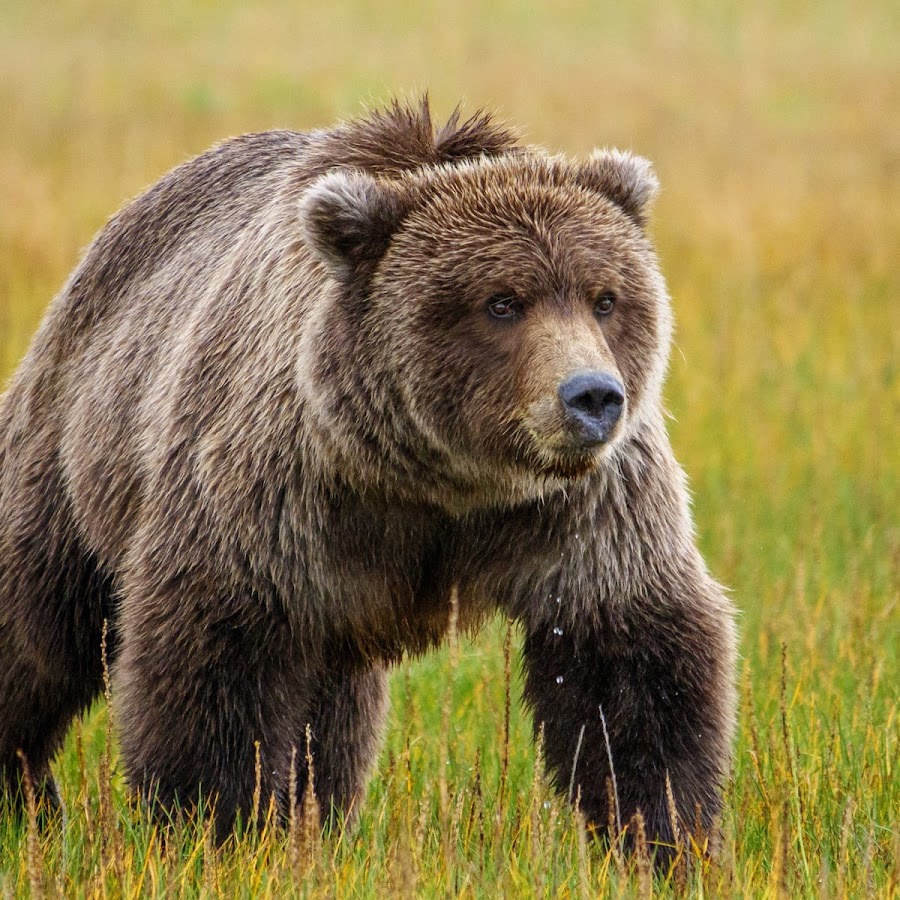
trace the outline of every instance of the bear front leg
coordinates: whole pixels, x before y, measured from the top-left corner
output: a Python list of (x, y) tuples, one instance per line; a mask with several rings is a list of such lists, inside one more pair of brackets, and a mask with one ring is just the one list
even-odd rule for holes
[(224, 598), (217, 603), (203, 603), (186, 587), (139, 598), (129, 597), (123, 623), (121, 655), (114, 673), (112, 697), (128, 784), (163, 821), (178, 811), (192, 812), (200, 800), (213, 810), (217, 840), (226, 838), (238, 815), (247, 823), (256, 787), (256, 740), (261, 743), (263, 808), (274, 788), (265, 739), (267, 729), (278, 728), (279, 717), (272, 698), (294, 692), (295, 685), (280, 678), (276, 661), (283, 650), (274, 627), (270, 634), (272, 647), (266, 649), (259, 622), (253, 622), (241, 604)]
[[(378, 746), (386, 710), (386, 675), (382, 667), (323, 667), (322, 654), (304, 647), (285, 615), (251, 595), (221, 596), (206, 592), (212, 582), (162, 580), (153, 593), (128, 596), (123, 613), (122, 651), (115, 675), (113, 694), (128, 782), (159, 813), (194, 807), (200, 797), (213, 807), (217, 839), (225, 839), (238, 817), (249, 822), (258, 789), (263, 812), (273, 795), (280, 815), (288, 817), (292, 757), (297, 797), (301, 801), (307, 784), (306, 731), (310, 728), (315, 790), (323, 822), (356, 809)], [(255, 769), (256, 741), (259, 745), (261, 780), (257, 786)]]
[(734, 706), (733, 674), (735, 643), (730, 604), (702, 572), (696, 572), (692, 578), (675, 580), (668, 589), (630, 603), (624, 600), (588, 626), (539, 623), (527, 630), (524, 648), (526, 671), (525, 696), (534, 713), (536, 731), (543, 727), (545, 757), (556, 787), (574, 802), (577, 797), (589, 824), (600, 830), (625, 828), (626, 844), (634, 842), (634, 815), (640, 811), (648, 840), (654, 844), (658, 864), (668, 859), (679, 838), (698, 824), (709, 834), (721, 807), (720, 792), (729, 768)]
[[(335, 669), (316, 674), (309, 683), (311, 702), (307, 710), (297, 709), (293, 715), (295, 722), (290, 734), (280, 737), (283, 772), (289, 773), (289, 761), (295, 747), (296, 797), (301, 800), (308, 786), (307, 749), (311, 754), (313, 769), (313, 791), (318, 803), (321, 822), (328, 827), (355, 819), (363, 802), (367, 782), (379, 751), (388, 709), (387, 671), (382, 665), (361, 666), (358, 662), (352, 667)], [(281, 793), (284, 797), (290, 783), (282, 777)], [(308, 724), (310, 741), (307, 748), (306, 729)]]

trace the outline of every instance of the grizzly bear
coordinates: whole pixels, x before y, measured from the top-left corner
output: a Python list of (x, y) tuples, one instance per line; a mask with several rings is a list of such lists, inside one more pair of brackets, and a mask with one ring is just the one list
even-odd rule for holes
[(664, 846), (684, 823), (712, 827), (729, 763), (734, 714), (735, 636), (731, 603), (710, 576), (694, 542), (685, 480), (667, 441), (661, 393), (672, 328), (669, 297), (645, 225), (657, 184), (649, 162), (628, 153), (602, 150), (579, 162), (525, 146), (483, 112), (436, 128), (426, 102), (391, 107), (326, 131), (256, 133), (227, 141), (177, 168), (109, 220), (55, 300), (0, 403), (0, 781), (7, 796), (20, 794), (21, 750), (44, 798), (56, 795), (49, 767), (69, 724), (97, 695), (102, 683), (101, 635), (108, 620), (113, 706), (130, 786), (162, 812), (208, 798), (225, 833), (251, 810), (258, 741), (264, 794), (287, 814), (295, 747), (297, 796), (306, 787), (306, 726), (310, 726), (315, 795), (325, 818), (358, 809), (385, 722), (388, 666), (436, 645), (447, 632), (453, 595), (461, 628), (473, 628), (497, 609), (522, 625), (526, 701), (542, 734), (550, 777), (598, 829), (623, 826), (640, 810), (648, 836)]

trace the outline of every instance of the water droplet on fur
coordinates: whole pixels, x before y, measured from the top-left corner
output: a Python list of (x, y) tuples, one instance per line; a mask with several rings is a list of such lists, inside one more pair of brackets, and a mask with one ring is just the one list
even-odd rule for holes
[(558, 684), (562, 684), (564, 680), (564, 678), (561, 674), (556, 677), (556, 683)]
[(561, 604), (561, 596), (557, 596), (556, 598), (556, 602), (558, 605)]
[(555, 627), (553, 630), (553, 634), (557, 636), (562, 636), (563, 634), (563, 629), (559, 627)]
[(545, 800), (543, 804), (543, 808), (546, 809), (550, 809), (551, 804), (549, 800)]

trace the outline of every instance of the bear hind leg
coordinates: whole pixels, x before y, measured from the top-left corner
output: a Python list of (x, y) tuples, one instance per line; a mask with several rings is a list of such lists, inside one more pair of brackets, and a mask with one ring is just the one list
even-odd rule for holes
[(110, 612), (110, 582), (74, 537), (74, 528), (58, 510), (24, 508), (6, 504), (9, 513), (0, 529), (0, 794), (20, 810), (24, 799), (20, 753), (24, 754), (40, 806), (49, 811), (59, 805), (59, 796), (49, 770), (52, 758), (61, 745), (72, 719), (85, 711), (102, 687), (101, 637), (104, 619)]

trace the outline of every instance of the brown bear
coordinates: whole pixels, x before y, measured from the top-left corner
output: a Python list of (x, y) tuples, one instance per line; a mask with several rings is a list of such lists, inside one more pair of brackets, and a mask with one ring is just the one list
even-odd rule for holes
[(114, 702), (128, 782), (162, 811), (209, 797), (220, 829), (248, 814), (254, 790), (255, 741), (261, 746), (263, 792), (287, 812), (293, 748), (300, 795), (306, 782), (305, 735), (309, 725), (317, 797), (324, 817), (358, 808), (385, 721), (387, 668), (405, 653), (421, 653), (444, 637), (454, 594), (461, 627), (472, 627), (499, 609), (524, 628), (525, 692), (553, 779), (600, 829), (642, 812), (650, 838), (673, 840), (673, 806), (685, 822), (712, 826), (729, 762), (734, 713), (735, 637), (732, 608), (695, 548), (684, 478), (669, 446), (660, 398), (671, 333), (670, 301), (644, 223), (657, 183), (646, 160), (611, 150), (577, 162), (524, 146), (483, 113), (435, 128), (425, 103), (394, 106), (327, 131), (252, 134), (228, 141), (171, 172), (107, 223), (53, 304), (0, 404), (0, 773), (6, 794), (19, 792), (21, 748), (44, 795), (55, 794), (48, 766), (70, 723), (101, 689), (101, 628), (109, 620)]

